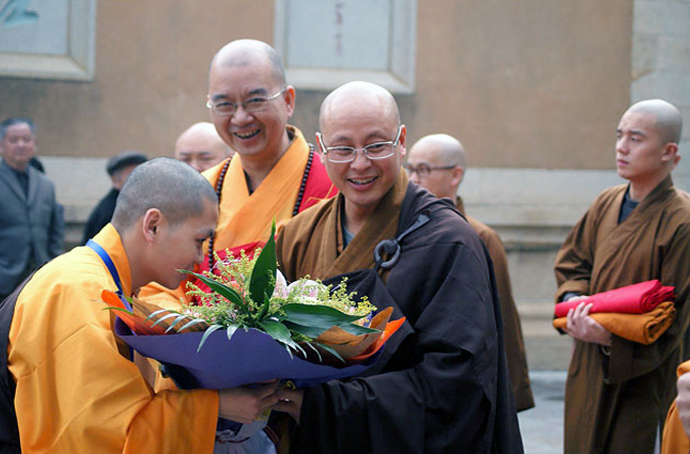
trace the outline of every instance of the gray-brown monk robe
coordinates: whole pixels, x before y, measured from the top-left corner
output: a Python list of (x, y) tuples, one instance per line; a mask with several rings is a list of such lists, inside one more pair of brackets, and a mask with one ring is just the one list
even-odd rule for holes
[(483, 240), (492, 259), (501, 310), (504, 334), (504, 345), (516, 408), (517, 412), (534, 407), (534, 400), (530, 385), (528, 368), (520, 320), (515, 301), (513, 297), (506, 252), (498, 234), (490, 227), (478, 220), (466, 214), (462, 197), (457, 197), (456, 207), (466, 218), (469, 223)]
[(565, 453), (603, 452), (652, 453), (658, 426), (662, 424), (675, 393), (675, 371), (681, 360), (681, 341), (689, 321), (687, 301), (690, 293), (690, 201), (674, 189), (670, 175), (663, 181), (619, 225), (618, 218), (627, 185), (613, 187), (600, 194), (584, 216), (572, 230), (558, 254), (555, 269), (558, 288), (556, 298), (557, 303), (567, 291), (589, 295), (652, 279), (659, 279), (663, 284), (675, 287), (678, 319), (654, 344), (642, 345), (613, 335), (611, 351), (596, 344), (576, 341), (568, 373), (565, 401)]
[[(500, 311), (488, 254), (475, 232), (447, 200), (439, 200), (409, 181), (403, 171), (399, 179), (347, 247), (343, 248), (341, 214), (344, 201), (342, 195), (311, 208), (291, 220), (279, 234), (277, 244), (279, 265), (289, 281), (305, 275), (323, 279), (349, 273), (348, 290), (358, 288), (382, 309), (389, 305), (394, 308), (393, 320), (404, 316), (408, 319), (396, 334), (389, 339), (377, 364), (368, 376), (331, 382), (305, 390), (300, 422), (291, 447), (292, 452), (403, 453), (523, 452), (503, 350)], [(400, 257), (385, 274), (385, 284), (375, 270), (374, 249), (380, 241), (399, 237)], [(396, 253), (390, 252), (383, 257), (388, 261)]]

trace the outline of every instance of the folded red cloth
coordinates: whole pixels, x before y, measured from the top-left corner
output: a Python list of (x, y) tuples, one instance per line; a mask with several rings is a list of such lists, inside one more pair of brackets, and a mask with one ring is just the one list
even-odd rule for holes
[(675, 298), (673, 286), (662, 286), (660, 280), (651, 280), (592, 295), (585, 299), (581, 300), (566, 302), (562, 302), (555, 305), (555, 318), (563, 317), (567, 315), (569, 309), (575, 309), (581, 302), (593, 303), (590, 313), (604, 312), (617, 313), (645, 313), (650, 311), (664, 301), (671, 301)]

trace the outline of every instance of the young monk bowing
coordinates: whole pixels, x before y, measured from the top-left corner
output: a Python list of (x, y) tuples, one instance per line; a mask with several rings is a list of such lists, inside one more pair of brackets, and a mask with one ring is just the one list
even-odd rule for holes
[(688, 299), (690, 295), (690, 199), (674, 188), (671, 173), (680, 158), (678, 152), (682, 122), (680, 114), (674, 106), (663, 100), (647, 100), (636, 103), (624, 113), (617, 128), (616, 161), (618, 175), (630, 183), (604, 190), (570, 233), (557, 256), (555, 270), (558, 286), (556, 302), (578, 298), (653, 279), (675, 288), (677, 319), (659, 339), (650, 345), (635, 343), (612, 334), (588, 315), (591, 306), (582, 303), (568, 314), (567, 331), (575, 343), (566, 383), (564, 447), (565, 453), (600, 453), (605, 452), (646, 453), (653, 452), (668, 409), (674, 396), (675, 369), (681, 361), (681, 346), (688, 323)]
[(523, 452), (505, 362), (499, 306), (488, 254), (477, 235), (449, 201), (438, 199), (409, 181), (400, 164), (405, 154), (406, 128), (401, 124), (397, 103), (387, 90), (371, 83), (355, 82), (344, 85), (329, 94), (321, 106), (318, 142), (329, 175), (341, 194), (318, 205), (293, 218), (277, 236), (278, 264), (289, 281), (305, 275), (339, 282), (342, 274), (348, 275), (347, 288), (367, 296), (380, 309), (394, 307), (393, 319), (407, 317), (402, 327), (389, 339), (375, 366), (364, 376), (348, 380), (337, 380), (305, 390), (278, 390), (282, 401), (276, 408), (290, 412), (298, 424), (290, 450), (296, 452)]
[(274, 383), (250, 390), (242, 388), (218, 391), (202, 390), (167, 390), (156, 393), (150, 388), (136, 364), (130, 360), (131, 351), (113, 332), (114, 315), (101, 300), (101, 291), (107, 289), (131, 295), (143, 285), (154, 280), (168, 287), (176, 287), (184, 277), (177, 269), (189, 269), (202, 260), (202, 244), (213, 232), (218, 214), (216, 195), (207, 181), (189, 165), (169, 158), (157, 158), (137, 167), (128, 179), (119, 196), (112, 221), (86, 246), (77, 248), (55, 259), (37, 271), (5, 300), (0, 310), (0, 341), (7, 356), (0, 367), (2, 403), (14, 402), (14, 408), (0, 407), (5, 437), (0, 442), (0, 448), (25, 452), (78, 453), (213, 452), (216, 421), (220, 417), (248, 423), (277, 401)]

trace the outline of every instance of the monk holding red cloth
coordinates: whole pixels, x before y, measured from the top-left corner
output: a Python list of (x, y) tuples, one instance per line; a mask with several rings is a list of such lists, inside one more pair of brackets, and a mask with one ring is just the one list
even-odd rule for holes
[(517, 412), (534, 407), (534, 401), (530, 384), (526, 355), (520, 320), (511, 286), (506, 251), (500, 238), (495, 230), (466, 213), (463, 200), (458, 194), (458, 190), (467, 169), (464, 146), (458, 140), (448, 134), (432, 134), (419, 139), (408, 152), (406, 169), (411, 181), (426, 189), (439, 198), (445, 197), (455, 201), (456, 207), (465, 217), (484, 242), (491, 257), (496, 278), (505, 339), (504, 344)]
[(212, 187), (196, 170), (172, 158), (157, 158), (137, 167), (129, 177), (119, 195), (112, 221), (86, 246), (77, 248), (53, 260), (30, 276), (0, 307), (0, 344), (3, 358), (0, 371), (0, 452), (98, 453), (212, 453), (214, 446), (217, 419), (221, 417), (249, 423), (277, 402), (276, 383), (253, 389), (237, 388), (219, 391), (170, 389), (158, 392), (152, 389), (142, 374), (147, 362), (131, 358), (131, 351), (113, 332), (114, 316), (100, 296), (105, 288), (129, 297), (141, 286), (153, 280), (169, 287), (178, 287), (183, 275), (177, 269), (189, 269), (204, 258), (201, 245), (213, 232), (218, 216), (217, 199)]
[(382, 87), (367, 82), (354, 82), (341, 86), (326, 97), (320, 112), (321, 133), (316, 137), (330, 177), (341, 192), (338, 196), (313, 207), (290, 220), (277, 237), (278, 262), (288, 281), (307, 274), (336, 284), (346, 275), (348, 291), (354, 290), (380, 308), (393, 307), (393, 320), (406, 316), (406, 321), (386, 343), (376, 365), (361, 376), (299, 390), (280, 389), (278, 409), (289, 411), (297, 423), (290, 451), (302, 453), (460, 453), (501, 452), (520, 453), (523, 449), (503, 351), (503, 334), (494, 276), (487, 251), (478, 236), (447, 199), (439, 199), (409, 181), (401, 166), (407, 137), (394, 97)]
[[(665, 302), (660, 304), (650, 311), (642, 314), (599, 312), (594, 313), (590, 312), (591, 318), (601, 325), (608, 331), (615, 335), (631, 341), (647, 345), (656, 341), (672, 324), (675, 320), (676, 316), (676, 312), (672, 302)], [(553, 326), (558, 329), (565, 330), (567, 327), (567, 316), (557, 318), (553, 320)]]
[(558, 303), (555, 307), (555, 314), (557, 318), (567, 316), (569, 310), (574, 308), (583, 303), (592, 305), (589, 313), (602, 313), (600, 312), (639, 314), (649, 312), (661, 303), (667, 301), (672, 301), (674, 297), (672, 286), (662, 286), (659, 280), (651, 280), (592, 295), (583, 300), (577, 300)]
[[(237, 40), (226, 45), (215, 55), (211, 64), (207, 105), (218, 134), (237, 154), (203, 173), (216, 190), (220, 203), (220, 214), (214, 236), (205, 244), (206, 258), (200, 266), (200, 271), (210, 270), (215, 262), (214, 252), (224, 259), (226, 248), (237, 254), (241, 249), (250, 255), (269, 235), (272, 221), (282, 222), (323, 199), (333, 196), (336, 192), (321, 161), (307, 143), (300, 130), (287, 124), (295, 105), (295, 89), (286, 83), (284, 70), (280, 58), (270, 45), (257, 40)], [(184, 282), (176, 292), (168, 292), (159, 286), (152, 285), (142, 290), (140, 296), (161, 306), (174, 307), (181, 298), (186, 298)]]
[(602, 453), (607, 452), (644, 453), (652, 452), (674, 395), (675, 368), (681, 361), (682, 342), (689, 321), (687, 300), (690, 296), (690, 200), (673, 186), (671, 174), (679, 159), (678, 146), (681, 137), (682, 121), (678, 109), (663, 100), (648, 100), (634, 104), (623, 115), (617, 128), (616, 163), (618, 174), (630, 183), (604, 190), (570, 233), (557, 256), (555, 270), (558, 288), (555, 302), (575, 299), (650, 280), (659, 280), (663, 286), (672, 286), (676, 293), (676, 320), (654, 343), (643, 345), (613, 334), (588, 315), (593, 305), (581, 303), (567, 314), (566, 332), (576, 340), (566, 382), (564, 453)]

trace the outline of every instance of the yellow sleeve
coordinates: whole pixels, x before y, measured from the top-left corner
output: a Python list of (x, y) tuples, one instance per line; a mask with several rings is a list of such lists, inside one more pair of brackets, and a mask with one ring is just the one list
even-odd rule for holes
[[(79, 453), (107, 453), (114, 452), (159, 453), (166, 452), (195, 453), (212, 452), (218, 411), (218, 395), (216, 391), (202, 390), (185, 391), (171, 390), (154, 393), (144, 379), (136, 365), (120, 354), (111, 328), (110, 315), (98, 295), (109, 282), (87, 281), (82, 277), (76, 284), (65, 284), (64, 271), (60, 277), (46, 273), (35, 276), (20, 295), (10, 331), (8, 352), (9, 368), (17, 383), (15, 400), (22, 452)], [(73, 275), (80, 276), (79, 269)]]
[(181, 308), (181, 299), (185, 301), (189, 301), (184, 289), (187, 281), (185, 279), (177, 289), (169, 289), (155, 282), (152, 282), (141, 288), (138, 294), (138, 298), (165, 309), (178, 310)]
[(690, 450), (690, 440), (684, 431), (678, 413), (675, 400), (671, 406), (668, 413), (663, 432), (661, 454), (687, 454)]

